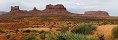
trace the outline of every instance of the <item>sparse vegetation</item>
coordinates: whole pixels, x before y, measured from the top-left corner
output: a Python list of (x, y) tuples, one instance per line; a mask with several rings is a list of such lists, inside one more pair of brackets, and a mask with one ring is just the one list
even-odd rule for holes
[(46, 33), (43, 29), (42, 31), (39, 31), (39, 35), (40, 33), (39, 37), (43, 40), (45, 40), (45, 37)]
[(61, 28), (61, 32), (64, 33), (68, 31), (70, 29), (67, 27), (63, 26), (59, 27)]
[(49, 37), (45, 40), (98, 40), (96, 36), (90, 35), (77, 34), (71, 33), (58, 33), (54, 36), (50, 36), (52, 35), (48, 36)]
[(11, 35), (9, 33), (8, 35), (7, 33), (6, 38), (9, 39)]
[(35, 40), (36, 36), (35, 38), (35, 35), (32, 35), (28, 37), (26, 36), (27, 37), (22, 37), (21, 40)]
[(24, 30), (23, 33), (30, 33), (32, 31), (28, 30)]
[(118, 38), (118, 26), (114, 27), (112, 30), (112, 34), (114, 38)]
[(83, 24), (79, 26), (77, 25), (75, 25), (72, 30), (73, 33), (85, 34), (89, 34), (94, 30), (96, 30), (96, 26), (94, 26), (90, 24)]
[(5, 33), (4, 31), (0, 30), (0, 34)]

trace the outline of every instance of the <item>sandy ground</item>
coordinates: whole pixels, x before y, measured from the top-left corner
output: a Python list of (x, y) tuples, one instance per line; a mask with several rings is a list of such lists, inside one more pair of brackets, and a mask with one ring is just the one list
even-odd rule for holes
[(100, 33), (104, 34), (104, 36), (105, 40), (111, 40), (112, 38), (111, 33), (112, 35), (111, 31), (112, 33), (112, 28), (118, 26), (116, 25), (101, 25), (103, 26), (98, 26), (96, 32), (95, 30), (95, 34), (102, 34)]
[(0, 25), (12, 24), (16, 24), (14, 23), (0, 23)]

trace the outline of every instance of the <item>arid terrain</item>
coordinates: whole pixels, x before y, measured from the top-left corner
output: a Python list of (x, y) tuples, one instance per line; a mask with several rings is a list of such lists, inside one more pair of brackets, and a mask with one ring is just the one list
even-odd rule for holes
[[(0, 40), (69, 40), (67, 39), (72, 40), (114, 40), (117, 38), (113, 38), (112, 33), (112, 29), (118, 25), (118, 17), (112, 16), (111, 16), (105, 11), (87, 11), (83, 14), (72, 13), (68, 11), (67, 10), (62, 4), (52, 5), (50, 4), (45, 6), (47, 7), (43, 10), (39, 10), (35, 8), (37, 7), (34, 7), (34, 9), (29, 11), (25, 10), (20, 10), (19, 6), (13, 6), (12, 5), (11, 10), (10, 12), (6, 12), (5, 14), (0, 15)], [(81, 28), (79, 30), (79, 27), (83, 27)], [(85, 25), (82, 25), (83, 24)], [(94, 27), (95, 26), (97, 27)], [(94, 29), (91, 29), (92, 28)], [(71, 37), (68, 37), (69, 36)]]

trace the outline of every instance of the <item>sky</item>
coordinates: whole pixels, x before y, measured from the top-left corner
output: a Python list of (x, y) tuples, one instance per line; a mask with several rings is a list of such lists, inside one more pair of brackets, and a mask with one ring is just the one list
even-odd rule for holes
[(66, 7), (68, 11), (75, 13), (81, 14), (85, 12), (86, 11), (106, 11), (112, 16), (118, 16), (118, 11), (117, 13), (118, 7), (118, 0), (0, 0), (0, 11), (8, 11), (6, 12), (10, 11), (10, 7), (13, 6), (20, 6), (20, 9), (23, 10), (31, 10), (34, 8), (32, 7), (37, 7), (37, 9), (41, 10), (45, 9), (45, 6), (49, 4), (53, 4), (54, 5), (58, 4), (62, 4)]

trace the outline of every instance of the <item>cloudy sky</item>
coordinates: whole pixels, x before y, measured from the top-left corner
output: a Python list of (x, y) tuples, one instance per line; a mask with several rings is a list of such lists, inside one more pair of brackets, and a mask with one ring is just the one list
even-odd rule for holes
[(111, 15), (114, 16), (118, 16), (118, 11), (117, 13), (118, 7), (118, 0), (0, 0), (0, 11), (9, 11), (11, 6), (20, 6), (20, 9), (25, 10), (31, 10), (34, 8), (32, 7), (37, 7), (37, 9), (43, 10), (45, 7), (45, 5), (50, 4), (55, 4), (53, 5), (58, 4), (63, 4), (68, 10), (69, 11), (75, 13), (84, 13), (86, 11), (92, 11), (90, 10), (94, 11), (92, 10), (99, 11), (97, 10), (106, 11)]

